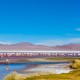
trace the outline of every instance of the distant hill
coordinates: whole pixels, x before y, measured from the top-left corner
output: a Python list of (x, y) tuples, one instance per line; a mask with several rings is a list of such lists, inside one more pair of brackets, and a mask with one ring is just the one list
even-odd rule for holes
[(29, 42), (22, 42), (20, 43), (11, 44), (11, 45), (18, 46), (31, 46), (35, 45)]
[(20, 42), (22, 43), (9, 44), (11, 45), (5, 44), (0, 44), (0, 50), (79, 50), (80, 52), (80, 44), (71, 44), (65, 45), (59, 46), (61, 45), (54, 46), (50, 46), (40, 45), (36, 45), (29, 42)]

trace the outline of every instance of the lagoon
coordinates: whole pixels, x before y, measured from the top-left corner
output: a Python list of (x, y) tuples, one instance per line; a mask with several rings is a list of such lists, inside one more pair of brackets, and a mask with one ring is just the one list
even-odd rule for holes
[(53, 73), (51, 72), (58, 74), (65, 73), (67, 73), (72, 70), (66, 68), (66, 69), (64, 68), (70, 64), (69, 62), (26, 62), (24, 63), (19, 63), (5, 64), (0, 64), (0, 80), (3, 80), (4, 77), (14, 71), (15, 71), (21, 74), (32, 74), (41, 72), (45, 73), (46, 72), (50, 72)]

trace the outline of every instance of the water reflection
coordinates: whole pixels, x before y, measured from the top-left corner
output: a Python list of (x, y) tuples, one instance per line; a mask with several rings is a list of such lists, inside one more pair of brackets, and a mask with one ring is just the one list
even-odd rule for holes
[(7, 65), (5, 69), (7, 70), (11, 69), (10, 68), (9, 64), (8, 67)]

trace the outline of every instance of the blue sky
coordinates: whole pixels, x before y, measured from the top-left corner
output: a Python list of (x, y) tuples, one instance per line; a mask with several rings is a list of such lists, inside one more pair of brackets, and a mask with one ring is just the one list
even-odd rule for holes
[(26, 42), (31, 42), (37, 44), (54, 45), (56, 45), (60, 44), (61, 45), (71, 43), (80, 43), (80, 0), (0, 0), (0, 42), (5, 43)]

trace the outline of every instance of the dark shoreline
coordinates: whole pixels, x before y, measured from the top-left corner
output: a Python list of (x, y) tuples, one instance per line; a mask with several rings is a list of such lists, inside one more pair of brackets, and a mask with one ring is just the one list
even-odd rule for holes
[[(0, 64), (12, 64), (25, 63), (38, 62), (70, 62), (74, 59), (76, 58), (20, 58), (18, 59), (4, 59), (0, 60)], [(7, 62), (7, 60), (8, 60), (8, 61)]]

